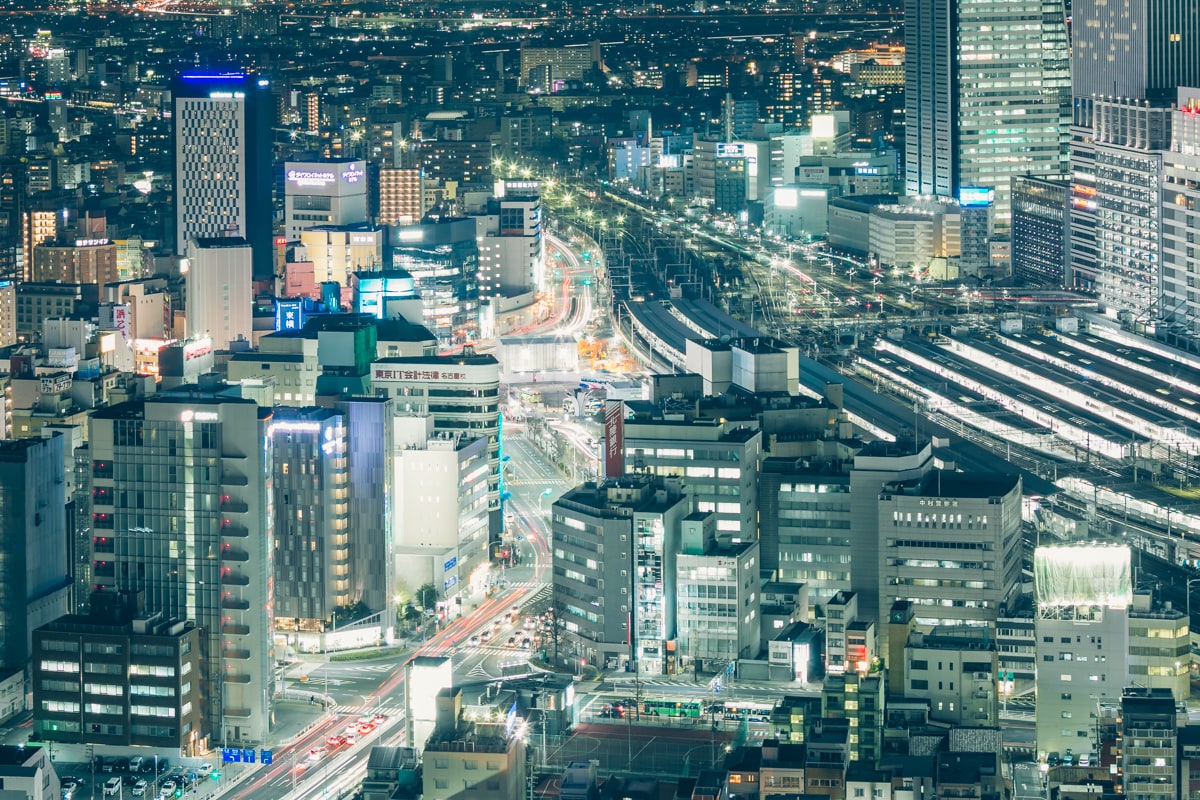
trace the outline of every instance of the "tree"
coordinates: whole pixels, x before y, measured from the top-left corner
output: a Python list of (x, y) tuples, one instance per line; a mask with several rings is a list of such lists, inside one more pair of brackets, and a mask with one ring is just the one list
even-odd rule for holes
[(440, 594), (436, 586), (432, 583), (426, 583), (417, 590), (414, 596), (414, 601), (425, 610), (434, 610)]
[(421, 611), (416, 606), (410, 603), (403, 608), (403, 618), (408, 627), (413, 627), (421, 620)]

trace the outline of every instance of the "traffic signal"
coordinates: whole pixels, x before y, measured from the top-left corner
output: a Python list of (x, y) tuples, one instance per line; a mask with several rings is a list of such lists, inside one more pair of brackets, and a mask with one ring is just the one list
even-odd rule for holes
[(220, 779), (221, 774), (219, 770), (213, 770), (210, 774), (210, 779), (215, 781)]

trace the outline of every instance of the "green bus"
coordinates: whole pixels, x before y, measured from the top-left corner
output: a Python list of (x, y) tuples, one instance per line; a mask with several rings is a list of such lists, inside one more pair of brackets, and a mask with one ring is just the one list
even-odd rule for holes
[(650, 716), (686, 717), (697, 718), (701, 715), (701, 703), (694, 701), (655, 700), (645, 700), (643, 704), (643, 713)]

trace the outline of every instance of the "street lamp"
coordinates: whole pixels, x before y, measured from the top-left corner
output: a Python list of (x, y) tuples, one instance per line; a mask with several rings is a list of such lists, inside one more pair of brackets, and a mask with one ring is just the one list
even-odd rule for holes
[(552, 493), (552, 489), (548, 487), (538, 496), (539, 513), (544, 513), (544, 507), (543, 503), (545, 498), (550, 496)]

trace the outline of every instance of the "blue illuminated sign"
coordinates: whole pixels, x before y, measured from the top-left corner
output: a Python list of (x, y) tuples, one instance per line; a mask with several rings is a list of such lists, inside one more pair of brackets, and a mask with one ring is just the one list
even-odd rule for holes
[(256, 751), (253, 749), (244, 749), (240, 752), (242, 756), (241, 760), (245, 763), (255, 763), (256, 759)]
[(960, 187), (959, 200), (960, 206), (965, 208), (980, 207), (984, 207), (992, 205), (994, 198), (994, 189), (983, 187)]
[(273, 751), (264, 749), (265, 750), (260, 750), (260, 762), (264, 765), (269, 765), (273, 763)]
[(242, 749), (238, 748), (222, 748), (222, 761), (225, 763), (239, 763), (241, 760)]
[(303, 301), (299, 299), (291, 300), (276, 300), (275, 311), (275, 331), (297, 331), (303, 329), (304, 321), (304, 308)]
[(444, 563), (444, 571), (448, 571), (452, 569), (456, 566), (457, 562), (457, 557), (453, 557)]

